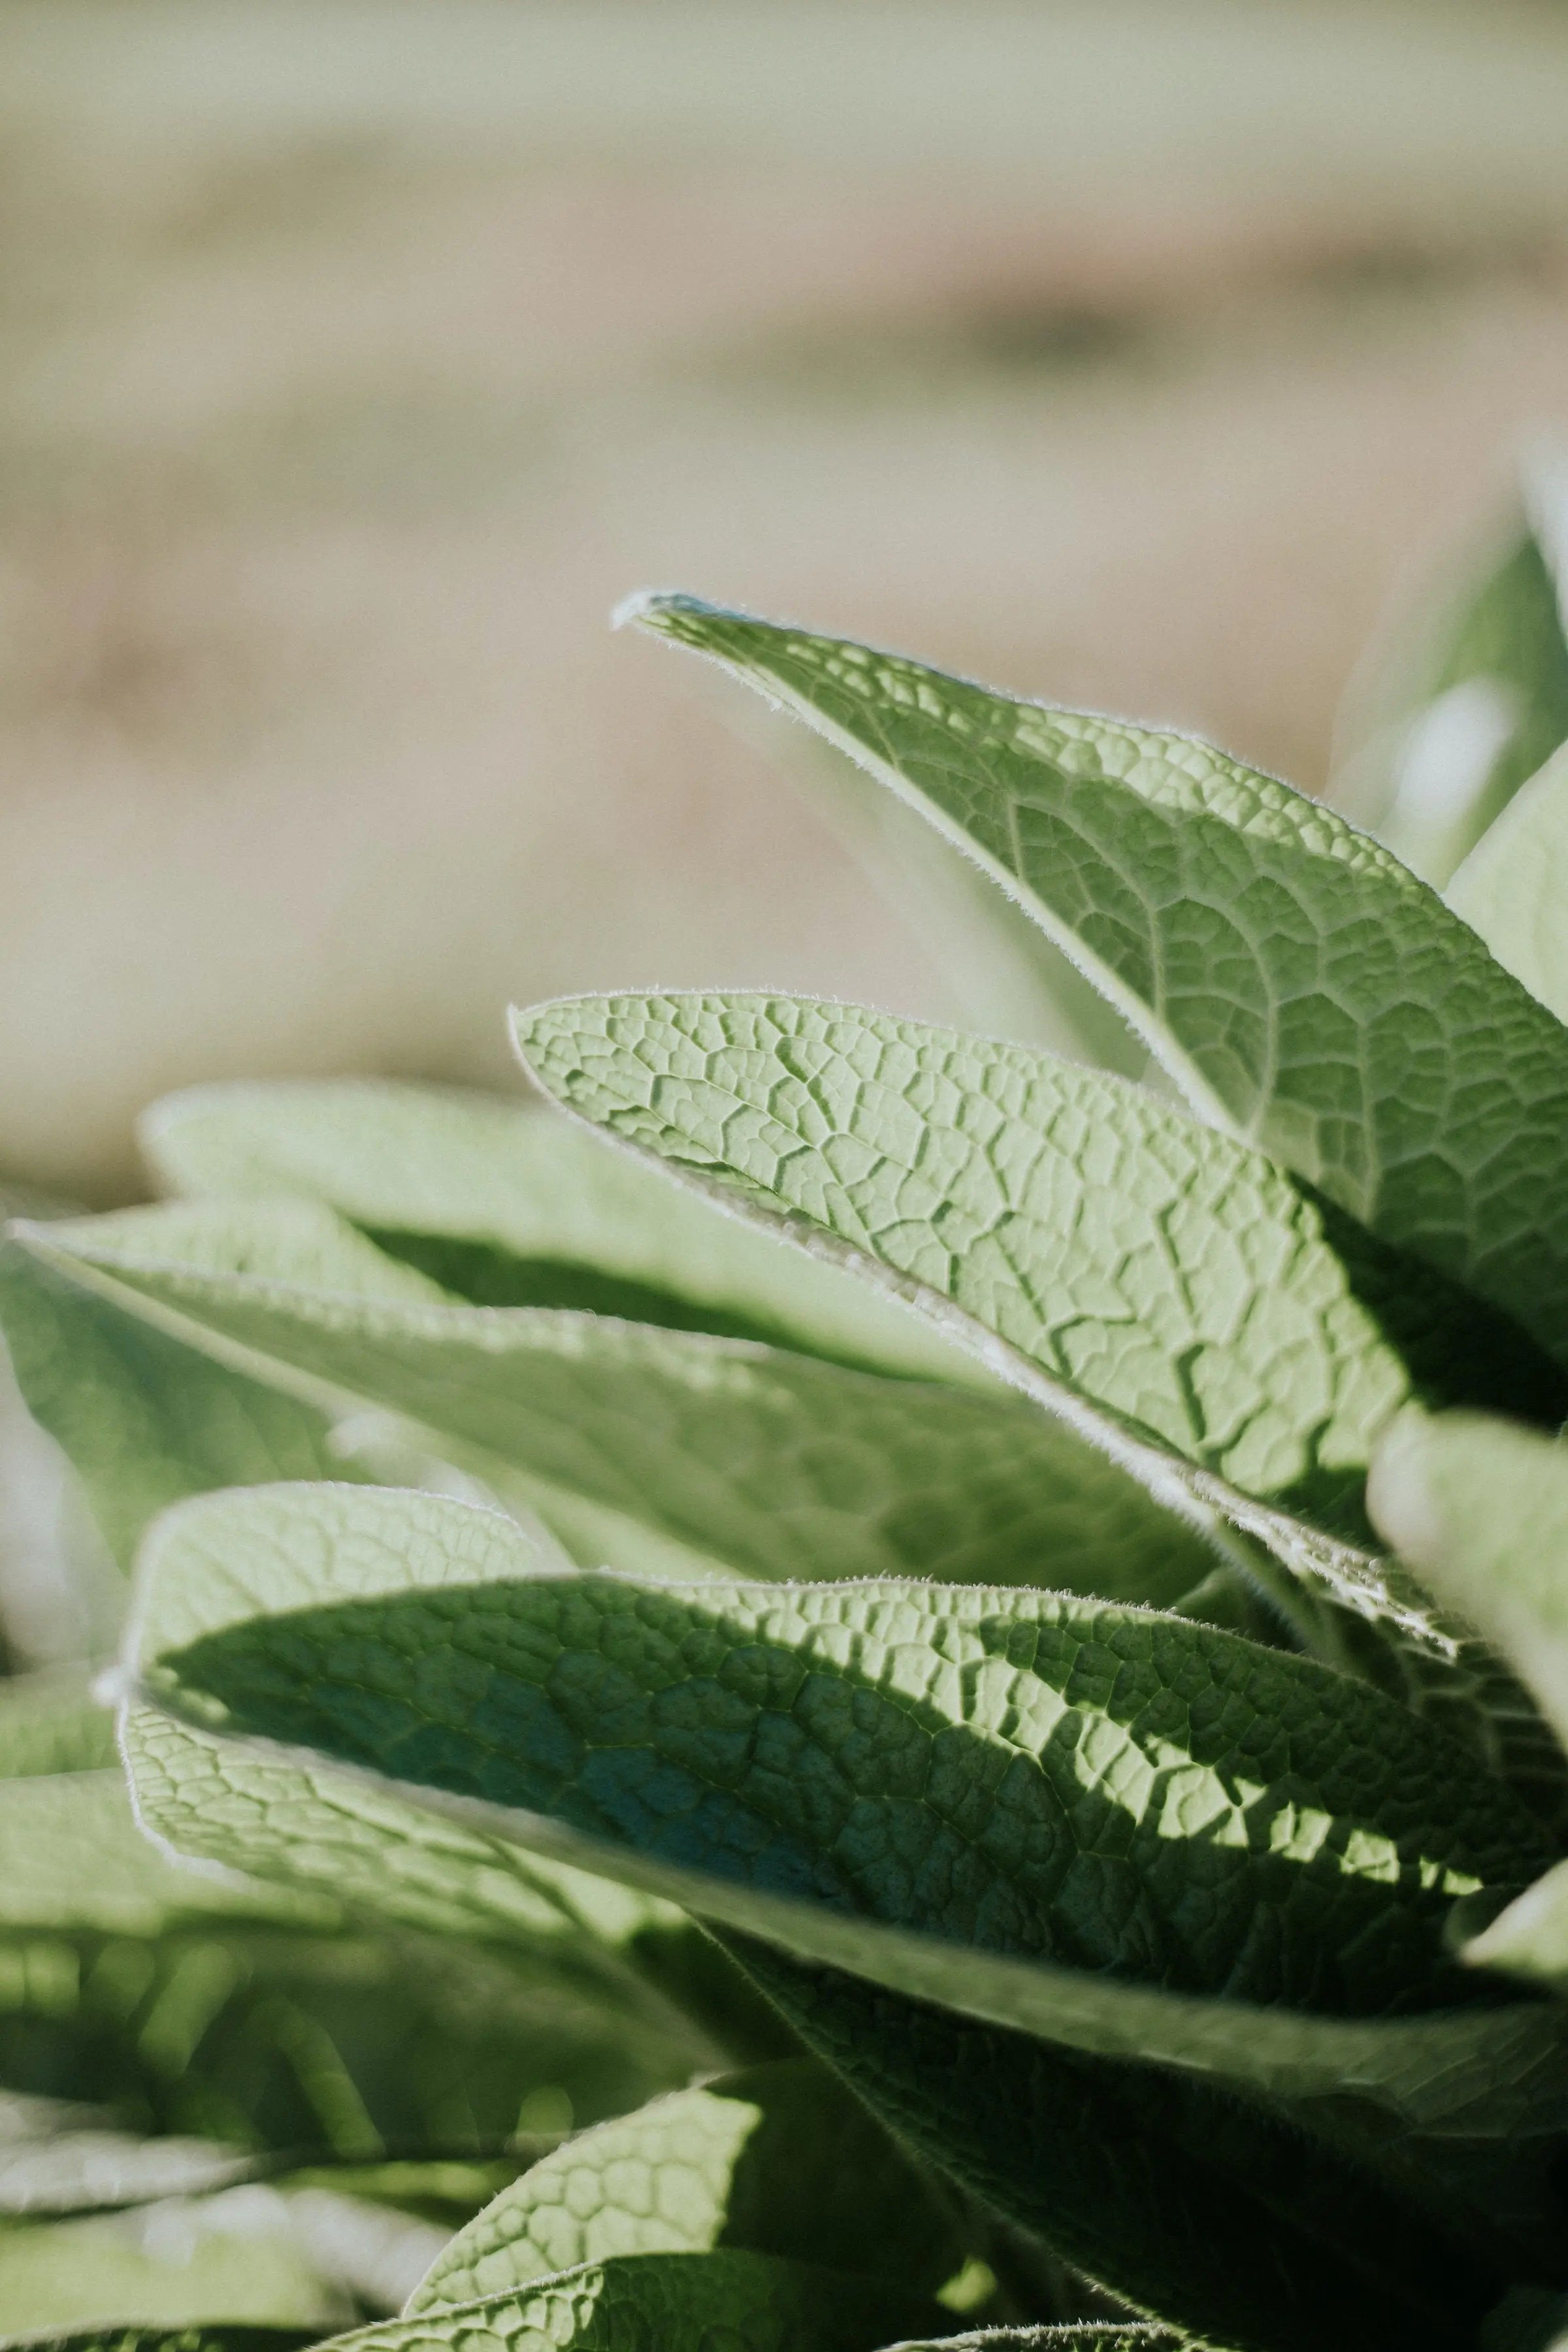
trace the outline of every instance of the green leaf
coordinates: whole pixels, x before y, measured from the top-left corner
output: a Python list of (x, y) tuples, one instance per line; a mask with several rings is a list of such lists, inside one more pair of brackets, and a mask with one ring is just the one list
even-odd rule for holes
[(253, 2327), (310, 2329), (315, 2339), (353, 2317), (353, 2304), (322, 2278), (289, 2226), (286, 2209), (264, 2189), (229, 2192), (248, 2201), (237, 2207), (226, 2200), (202, 2200), (160, 2216), (161, 2227), (134, 2213), (26, 2225), (0, 2231), (0, 2308), (7, 2326), (20, 2333), (99, 2329), (116, 2337), (127, 2315), (153, 2327), (181, 2330), (216, 2316)]
[[(1508, 1657), (1564, 1741), (1568, 1741), (1568, 1449), (1529, 1432), (1476, 1416), (1451, 1415), (1392, 1434), (1379, 1456), (1370, 1494), (1379, 1522), (1389, 1538), (1435, 1587)], [(1561, 1864), (1507, 1907), (1466, 1947), (1466, 1958), (1568, 1991), (1568, 1864)]]
[(159, 1510), (185, 1496), (220, 1486), (283, 1478), (355, 1475), (328, 1451), (326, 1421), (317, 1410), (226, 1367), (216, 1367), (101, 1297), (95, 1297), (12, 1244), (0, 1245), (0, 1320), (20, 1388), (32, 1414), (59, 1444), (81, 1478), (90, 1508), (111, 1552), (128, 1569), (143, 1528)]
[(1568, 1194), (1554, 1181), (1568, 1156), (1568, 1034), (1394, 856), (1322, 806), (1191, 739), (1014, 700), (889, 654), (724, 612), (683, 596), (640, 599), (634, 616), (781, 700), (912, 802), (1009, 890), (1103, 990), (1206, 1118), (1283, 1159), (1377, 1234), (1467, 1284), (1568, 1361)]
[(1512, 1663), (1563, 1738), (1568, 1739), (1568, 1450), (1557, 1442), (1483, 1416), (1454, 1414), (1391, 1430), (1378, 1457), (1368, 1499), (1385, 1535), (1453, 1606), (1478, 1625)]
[[(1203, 1538), (1147, 1499), (1135, 1482), (1068, 1429), (995, 1384), (984, 1392), (861, 1373), (782, 1349), (560, 1311), (468, 1307), (406, 1295), (405, 1268), (387, 1266), (387, 1297), (355, 1236), (335, 1259), (331, 1213), (297, 1204), (223, 1202), (156, 1209), (26, 1231), (28, 1244), (86, 1281), (108, 1281), (129, 1307), (176, 1315), (196, 1342), (208, 1333), (247, 1349), (246, 1361), (302, 1376), (324, 1401), (374, 1402), (418, 1421), (437, 1444), (468, 1449), (488, 1477), (501, 1465), (541, 1481), (527, 1491), (548, 1519), (561, 1521), (554, 1496), (583, 1497), (686, 1548), (678, 1574), (710, 1566), (789, 1579), (900, 1574), (1040, 1581), (1174, 1606), (1216, 1566)], [(652, 1565), (617, 1546), (616, 1565)]]
[(452, 2240), (407, 2304), (410, 2314), (496, 2295), (556, 2272), (611, 2256), (739, 2248), (892, 2279), (913, 2291), (935, 2292), (962, 2267), (963, 2252), (948, 2217), (924, 2180), (869, 2115), (826, 2070), (805, 2060), (783, 2061), (678, 2093), (574, 2139), (534, 2166)]
[(660, 1325), (763, 1339), (878, 1370), (952, 1380), (971, 1377), (965, 1360), (832, 1267), (801, 1270), (765, 1237), (718, 1223), (679, 1192), (531, 1108), (480, 1096), (368, 1080), (207, 1086), (165, 1098), (142, 1117), (141, 1137), (149, 1162), (168, 1189), (191, 1196), (308, 1198), (332, 1205), (381, 1245), (475, 1304), (585, 1309)]
[[(1216, 2333), (1288, 2274), (1313, 2326), (1363, 2305), (1372, 2332), (1399, 2312), (1460, 2318), (1500, 2291), (1488, 2239), (1532, 2252), (1557, 2230), (1541, 2178), (1568, 2118), (1563, 2020), (1534, 2004), (1470, 2007), (1441, 1941), (1456, 1896), (1530, 1875), (1549, 1850), (1504, 1792), (1403, 1709), (1321, 1669), (1186, 1622), (1027, 1592), (888, 1586), (678, 1589), (569, 1575), (481, 1581), (466, 1507), (433, 1496), (307, 1489), (201, 1500), (165, 1522), (143, 1570), (142, 1675), (151, 1696), (187, 1715), (379, 1775), (521, 1843), (620, 1870), (749, 1938), (740, 1954), (801, 2031), (925, 2154), (1121, 2291)], [(1154, 2058), (1197, 2079), (1106, 2065), (973, 2022), (976, 2015), (1105, 2056)], [(1278, 2120), (1213, 2088), (1287, 2102)], [(506, 1523), (492, 1519), (482, 1570), (498, 1570)]]
[[(501, 1836), (643, 1885), (794, 1953), (1110, 2056), (1149, 2056), (1297, 2099), (1354, 2090), (1409, 2127), (1553, 2130), (1568, 2118), (1568, 2095), (1552, 2087), (1560, 2026), (1531, 2003), (1384, 2020), (1367, 2012), (1465, 1999), (1466, 1982), (1441, 1954), (1442, 1925), (1456, 1895), (1533, 1875), (1550, 1850), (1515, 1802), (1446, 1739), (1389, 1700), (1321, 1668), (1189, 1622), (1031, 1592), (911, 1586), (666, 1588), (605, 1576), (531, 1577), (528, 1549), (504, 1521), (443, 1497), (321, 1487), (205, 1497), (165, 1519), (144, 1560), (132, 1667), (153, 1702), (211, 1728), (281, 1742), (378, 1775)], [(941, 1862), (972, 1808), (994, 1829), (944, 1893)], [(895, 1868), (838, 1820), (872, 1826), (891, 1807), (904, 1858)], [(824, 1715), (820, 1759), (785, 1703), (798, 1688)], [(702, 1772), (732, 1757), (737, 1785), (700, 1800)], [(919, 1777), (931, 1738), (944, 1764), (929, 1797)], [(452, 1678), (474, 1684), (455, 1724), (445, 1725)], [(1417, 1786), (1434, 1818), (1425, 1835), (1407, 1808)], [(843, 1747), (833, 1722), (865, 1726)]]
[(704, 2253), (643, 2253), (584, 2263), (528, 2289), (451, 2308), (432, 2310), (338, 2338), (332, 2352), (634, 2352), (646, 2346), (722, 2347), (722, 2352), (873, 2352), (891, 2336), (941, 2328), (941, 2308), (888, 2282), (755, 2252), (726, 2249)]
[(321, 2340), (317, 2329), (256, 2327), (222, 2321), (212, 2321), (174, 2328), (138, 2325), (114, 2325), (64, 2334), (5, 2337), (0, 2341), (4, 2352), (296, 2352)]
[[(1028, 1394), (1096, 1441), (1164, 1501), (1255, 1540), (1343, 1605), (1455, 1664), (1460, 1648), (1413, 1589), (1372, 1559), (1361, 1496), (1374, 1440), (1407, 1403), (1509, 1388), (1514, 1408), (1556, 1414), (1559, 1382), (1523, 1340), (1409, 1261), (1393, 1256), (1270, 1161), (1120, 1080), (1012, 1047), (848, 1007), (748, 997), (566, 1000), (518, 1017), (519, 1046), (540, 1084), (565, 1106), (674, 1167), (692, 1183), (813, 1248), (850, 1257), (980, 1350)], [(1555, 1789), (1562, 1770), (1511, 1686), (1487, 1694), (1479, 1745), (1504, 1740), (1527, 1778)]]
[(253, 2159), (215, 2142), (173, 2136), (153, 2138), (105, 2129), (86, 2111), (58, 2102), (0, 2096), (0, 2215), (59, 2215), (140, 2204), (166, 2197), (203, 2195), (249, 2178), (255, 2169)]
[(1568, 905), (1568, 752), (1567, 749), (1552, 759), (1519, 792), (1455, 873), (1446, 894), (1449, 906), (1479, 932), (1497, 960), (1561, 1020), (1568, 1020), (1568, 939), (1564, 939), (1563, 908)]
[(1553, 562), (1563, 530), (1555, 516), (1562, 488), (1540, 467), (1523, 484), (1531, 514), (1523, 529), (1512, 529), (1484, 566), (1403, 635), (1350, 713), (1357, 740), (1331, 793), (1336, 803), (1366, 811), (1368, 823), (1404, 862), (1440, 888), (1522, 784), (1568, 736), (1568, 650)]
[(552, 1968), (547, 1948), (505, 1953), (426, 1935), (365, 1932), (326, 1895), (180, 1866), (138, 1833), (120, 1773), (81, 1773), (0, 1784), (0, 2084), (34, 2095), (100, 2104), (118, 2126), (366, 2158), (394, 2149), (495, 2150), (512, 2135), (528, 2103), (547, 2093), (553, 2112), (590, 2120), (685, 2080), (691, 2065), (692, 2032), (657, 2025), (644, 2004), (580, 1989), (577, 1953)]

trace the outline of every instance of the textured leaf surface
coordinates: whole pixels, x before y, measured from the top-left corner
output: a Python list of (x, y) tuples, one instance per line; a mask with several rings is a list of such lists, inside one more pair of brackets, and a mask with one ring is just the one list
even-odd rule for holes
[(1186, 1622), (1034, 1593), (924, 1587), (644, 1587), (605, 1576), (530, 1578), (522, 1540), (505, 1576), (506, 1522), (442, 1498), (321, 1487), (204, 1499), (166, 1522), (144, 1573), (136, 1664), (158, 1702), (227, 1730), (296, 1744), (456, 1804), (500, 1834), (619, 1874), (785, 1949), (1107, 2054), (1158, 2057), (1296, 2097), (1353, 2092), (1410, 2123), (1482, 2131), (1558, 2127), (1559, 2026), (1531, 2004), (1382, 2021), (1375, 2011), (1464, 1997), (1438, 1944), (1451, 1899), (1479, 1884), (1521, 1884), (1550, 1852), (1509, 1795), (1415, 1717), (1341, 1676)]
[(795, 1579), (900, 1574), (1039, 1581), (1173, 1605), (1215, 1568), (1207, 1546), (1079, 1437), (996, 1386), (985, 1394), (867, 1374), (755, 1344), (624, 1324), (574, 1312), (468, 1307), (409, 1292), (406, 1268), (387, 1265), (384, 1284), (367, 1245), (314, 1208), (225, 1203), (147, 1211), (28, 1232), (31, 1244), (89, 1278), (111, 1279), (127, 1303), (169, 1312), (337, 1395), (392, 1408), (455, 1443), (647, 1525), (709, 1559), (748, 1572)]
[(61, 1446), (82, 1480), (90, 1508), (112, 1553), (128, 1569), (142, 1529), (157, 1511), (187, 1495), (227, 1485), (321, 1475), (353, 1475), (327, 1451), (327, 1423), (311, 1406), (227, 1367), (213, 1366), (134, 1315), (70, 1282), (12, 1244), (0, 1245), (0, 1322), (28, 1409)]
[(1313, 1528), (1352, 1538), (1364, 1528), (1360, 1494), (1375, 1435), (1413, 1395), (1495, 1381), (1550, 1412), (1556, 1383), (1513, 1333), (1487, 1328), (1475, 1305), (1381, 1252), (1267, 1160), (1120, 1081), (1008, 1046), (848, 1007), (752, 997), (568, 1000), (519, 1017), (519, 1045), (542, 1084), (566, 1105), (808, 1244), (852, 1251), (936, 1315), (952, 1318), (1049, 1410), (1072, 1416), (1158, 1492), (1241, 1528), (1347, 1603), (1454, 1653), (1407, 1590), (1400, 1594), (1352, 1541), (1317, 1539)]
[(717, 1223), (680, 1192), (535, 1111), (484, 1096), (359, 1080), (206, 1087), (165, 1098), (143, 1117), (141, 1139), (151, 1164), (170, 1190), (188, 1195), (300, 1197), (322, 1201), (455, 1291), (482, 1304), (586, 1308), (642, 1321), (752, 1337), (899, 1372), (962, 1379), (967, 1368), (933, 1337), (831, 1267), (801, 1270), (766, 1237)]
[(891, 655), (724, 612), (682, 596), (644, 599), (636, 616), (779, 699), (901, 792), (987, 867), (1100, 984), (1204, 1114), (1294, 1166), (1371, 1228), (1471, 1286), (1568, 1360), (1568, 1197), (1554, 1180), (1568, 1156), (1568, 1034), (1394, 856), (1323, 807), (1191, 739), (1015, 700)]
[(1568, 905), (1568, 751), (1557, 754), (1521, 790), (1454, 875), (1447, 893), (1448, 905), (1479, 932), (1499, 961), (1561, 1020), (1568, 1021), (1568, 929), (1563, 915)]
[(826, 2070), (807, 2061), (784, 2061), (672, 2095), (574, 2139), (541, 2160), (453, 2239), (409, 2301), (410, 2313), (495, 2295), (555, 2272), (611, 2256), (737, 2248), (888, 2277), (912, 2290), (936, 2291), (959, 2269), (963, 2257), (950, 2222), (923, 2180), (868, 2113)]
[(724, 2250), (705, 2253), (647, 2253), (586, 2263), (514, 2294), (406, 2317), (342, 2337), (334, 2352), (650, 2352), (654, 2346), (709, 2347), (723, 2352), (873, 2352), (894, 2334), (909, 2336), (942, 2324), (941, 2309), (889, 2283), (753, 2252)]
[(987, 2329), (888, 2348), (888, 2352), (1183, 2352), (1189, 2341), (1157, 2325), (1090, 2324), (1077, 2326)]

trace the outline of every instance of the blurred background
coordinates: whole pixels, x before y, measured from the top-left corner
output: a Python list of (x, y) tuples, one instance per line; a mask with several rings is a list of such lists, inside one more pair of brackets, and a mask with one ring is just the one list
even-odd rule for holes
[(1568, 9), (1469, 0), (0, 0), (0, 1170), (89, 1202), (134, 1194), (133, 1112), (155, 1093), (210, 1076), (370, 1070), (508, 1085), (507, 1000), (616, 984), (777, 983), (961, 1018), (978, 1010), (961, 939), (869, 892), (808, 762), (666, 651), (607, 630), (611, 604), (642, 583), (674, 585), (889, 643), (1022, 691), (1193, 727), (1314, 792), (1325, 787), (1346, 686), (1419, 587), (1508, 519), (1516, 449), (1568, 412)]

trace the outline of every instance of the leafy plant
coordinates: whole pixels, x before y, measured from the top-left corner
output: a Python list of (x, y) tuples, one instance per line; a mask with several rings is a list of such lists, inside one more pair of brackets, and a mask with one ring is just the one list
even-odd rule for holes
[(1510, 796), (1442, 898), (1334, 813), (1190, 739), (1016, 701), (899, 657), (667, 595), (631, 614), (787, 706), (925, 816), (1105, 998), (1149, 1080), (858, 1007), (762, 993), (575, 998), (516, 1016), (518, 1050), (555, 1113), (377, 1084), (213, 1087), (159, 1106), (145, 1131), (160, 1205), (17, 1226), (0, 1304), (32, 1408), (78, 1462), (110, 1543), (139, 1562), (123, 1654), (111, 1677), (131, 1804), (80, 1684), (0, 1693), (0, 2074), (19, 2098), (0, 2157), (0, 2297), (84, 2352), (251, 2352), (323, 2337), (352, 2352), (874, 2352), (880, 2347), (1527, 2352), (1568, 2323), (1568, 927), (1550, 919), (1568, 835), (1568, 772), (1553, 762)]

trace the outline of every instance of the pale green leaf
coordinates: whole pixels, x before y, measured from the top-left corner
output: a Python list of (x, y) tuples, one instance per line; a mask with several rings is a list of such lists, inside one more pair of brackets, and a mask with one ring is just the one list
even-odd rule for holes
[(674, 1189), (531, 1108), (493, 1097), (370, 1080), (229, 1085), (197, 1088), (165, 1098), (143, 1116), (140, 1135), (151, 1166), (168, 1189), (191, 1196), (300, 1197), (323, 1202), (453, 1291), (479, 1304), (582, 1308), (665, 1326), (752, 1337), (889, 1371), (963, 1381), (970, 1367), (912, 1321), (828, 1266), (802, 1271), (766, 1237), (723, 1225)]
[(1192, 739), (1015, 700), (901, 658), (669, 595), (640, 600), (636, 618), (716, 660), (803, 717), (915, 803), (1011, 891), (1105, 992), (1204, 1116), (1294, 1167), (1373, 1231), (1467, 1284), (1568, 1360), (1568, 1193), (1554, 1181), (1568, 1156), (1568, 1034), (1394, 856), (1325, 808)]
[[(1568, 1448), (1507, 1423), (1455, 1414), (1391, 1436), (1375, 1466), (1370, 1498), (1386, 1535), (1457, 1611), (1471, 1620), (1511, 1663), (1564, 1741), (1568, 1741)], [(1466, 1958), (1568, 1990), (1568, 1864), (1561, 1864), (1507, 1907), (1466, 1948)]]
[(227, 2197), (132, 2213), (26, 2225), (0, 2231), (0, 2306), (6, 2326), (16, 2331), (114, 2329), (127, 2320), (173, 2329), (219, 2317), (251, 2326), (310, 2329), (317, 2337), (353, 2318), (354, 2306), (342, 2291), (323, 2279), (290, 2226), (286, 2209), (271, 2191), (255, 2187), (228, 2192)]
[(1479, 932), (1499, 961), (1561, 1020), (1568, 1021), (1568, 752), (1565, 749), (1552, 759), (1520, 791), (1456, 872), (1446, 893), (1449, 906)]
[[(551, 1517), (553, 1494), (584, 1498), (682, 1546), (711, 1565), (786, 1579), (909, 1574), (1037, 1581), (1173, 1605), (1212, 1572), (1215, 1559), (1201, 1537), (1148, 1499), (1137, 1484), (1074, 1433), (994, 1383), (984, 1393), (863, 1373), (779, 1349), (564, 1311), (471, 1307), (405, 1295), (407, 1269), (388, 1264), (385, 1297), (354, 1235), (334, 1264), (331, 1213), (302, 1203), (212, 1202), (26, 1230), (28, 1244), (85, 1280), (113, 1283), (115, 1300), (180, 1318), (178, 1328), (244, 1349), (247, 1363), (297, 1375), (325, 1401), (373, 1402), (418, 1421), (437, 1443), (475, 1449), (482, 1469), (502, 1465), (539, 1479), (537, 1507)], [(615, 1564), (642, 1569), (645, 1561), (615, 1549)]]
[(1480, 1416), (1453, 1414), (1393, 1430), (1381, 1449), (1368, 1495), (1384, 1535), (1454, 1608), (1477, 1625), (1510, 1661), (1563, 1739), (1568, 1740), (1568, 1447), (1529, 1431)]
[[(1380, 2020), (1377, 2010), (1464, 2000), (1465, 1981), (1441, 1954), (1442, 1926), (1456, 1895), (1532, 1876), (1550, 1852), (1524, 1812), (1456, 1748), (1391, 1701), (1322, 1669), (1190, 1622), (1032, 1592), (912, 1586), (666, 1588), (605, 1576), (531, 1577), (527, 1548), (493, 1516), (431, 1496), (316, 1487), (202, 1498), (164, 1520), (143, 1564), (134, 1670), (155, 1702), (211, 1727), (286, 1743), (400, 1784), (400, 1794), (659, 1893), (793, 1953), (1109, 2056), (1147, 2056), (1298, 2099), (1352, 2091), (1411, 2126), (1502, 2132), (1568, 2122), (1568, 2094), (1552, 2086), (1563, 2025), (1529, 2003)], [(900, 1862), (882, 1861), (874, 1827), (890, 1805), (900, 1824)], [(822, 1757), (795, 1719), (795, 1692), (824, 1714)], [(964, 1868), (944, 1880), (942, 1858), (974, 1812)], [(944, 1762), (930, 1797), (918, 1793), (931, 1740)], [(454, 1675), (473, 1687), (451, 1723), (442, 1694)], [(705, 1798), (701, 1772), (731, 1773), (740, 1780)], [(832, 1723), (865, 1726), (843, 1748)]]
[(679, 2092), (570, 2141), (531, 2168), (451, 2241), (407, 2304), (410, 2313), (493, 2296), (563, 2269), (614, 2256), (734, 2247), (889, 2277), (916, 2291), (936, 2291), (959, 2269), (963, 2257), (952, 2223), (928, 2185), (863, 2106), (826, 2069), (807, 2060), (788, 2060)]
[(226, 1485), (320, 1475), (352, 1476), (328, 1452), (326, 1422), (311, 1406), (233, 1370), (206, 1363), (142, 1319), (68, 1281), (9, 1243), (0, 1247), (0, 1321), (20, 1388), (32, 1414), (61, 1446), (79, 1475), (105, 1542), (127, 1569), (142, 1530), (156, 1512), (186, 1495)]
[(587, 2263), (516, 2292), (454, 2307), (433, 2309), (337, 2338), (332, 2352), (638, 2352), (638, 2347), (709, 2347), (721, 2352), (873, 2352), (896, 2334), (908, 2336), (941, 2325), (941, 2308), (893, 2283), (756, 2252), (727, 2249), (703, 2253), (645, 2253)]
[(0, 1780), (109, 1768), (116, 1762), (114, 1717), (110, 1706), (95, 1693), (89, 1673), (79, 1668), (58, 1668), (0, 1680)]
[(1426, 612), (1415, 615), (1352, 697), (1346, 719), (1350, 740), (1330, 796), (1364, 819), (1406, 865), (1440, 888), (1517, 791), (1568, 735), (1568, 656), (1556, 566), (1560, 559), (1562, 488), (1554, 468), (1533, 467), (1525, 474), (1527, 520), (1514, 527)]

